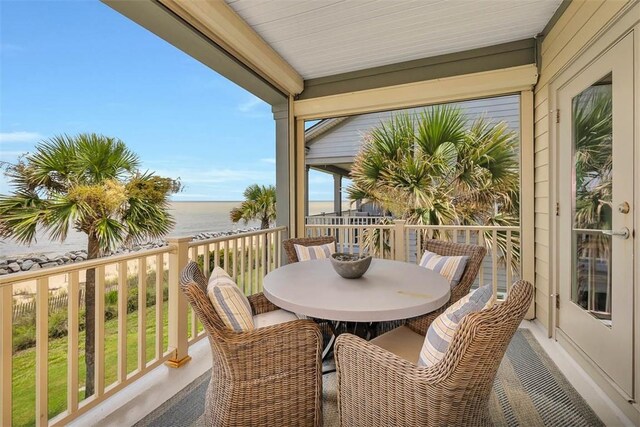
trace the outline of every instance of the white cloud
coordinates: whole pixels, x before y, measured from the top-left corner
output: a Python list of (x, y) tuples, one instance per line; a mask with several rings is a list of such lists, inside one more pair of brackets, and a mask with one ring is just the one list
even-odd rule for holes
[(43, 138), (43, 136), (37, 132), (17, 131), (12, 132), (0, 132), (0, 143), (34, 142)]
[(274, 158), (262, 158), (264, 159), (260, 159), (260, 161), (266, 163), (270, 164), (274, 164), (276, 163), (276, 159)]

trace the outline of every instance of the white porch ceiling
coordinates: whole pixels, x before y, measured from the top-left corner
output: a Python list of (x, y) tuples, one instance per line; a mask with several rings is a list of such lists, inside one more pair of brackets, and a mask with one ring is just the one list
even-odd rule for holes
[(494, 45), (532, 37), (541, 32), (560, 4), (561, 0), (342, 0), (227, 0), (229, 6), (306, 79), (315, 78)]

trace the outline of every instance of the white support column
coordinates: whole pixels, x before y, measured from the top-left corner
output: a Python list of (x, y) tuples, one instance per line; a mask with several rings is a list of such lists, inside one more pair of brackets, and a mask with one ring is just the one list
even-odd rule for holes
[(290, 169), (290, 162), (289, 123), (289, 106), (286, 101), (281, 104), (273, 106), (272, 110), (275, 123), (275, 140), (276, 148), (275, 152), (276, 160), (276, 226), (290, 226), (290, 188), (291, 184)]
[[(535, 225), (534, 202), (534, 190), (535, 186), (534, 177), (534, 99), (532, 90), (521, 91), (520, 98), (521, 160), (520, 193), (521, 267), (521, 278), (535, 285)], [(532, 320), (535, 316), (535, 297), (525, 317)]]
[(309, 177), (310, 167), (309, 165), (305, 165), (305, 179), (304, 210), (304, 214), (305, 218), (309, 216)]
[(333, 174), (334, 182), (334, 195), (333, 193), (334, 201), (334, 212), (340, 217), (342, 213), (342, 195), (341, 191), (342, 181), (342, 175), (338, 174)]

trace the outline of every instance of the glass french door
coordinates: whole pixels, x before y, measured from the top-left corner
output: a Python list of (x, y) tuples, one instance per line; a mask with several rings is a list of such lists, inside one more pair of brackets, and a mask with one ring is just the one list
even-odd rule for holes
[(558, 251), (559, 295), (558, 328), (614, 382), (630, 396), (633, 392), (633, 261), (634, 217), (633, 182), (634, 173), (633, 112), (633, 38), (626, 36), (557, 91), (557, 100), (560, 120), (558, 126)]

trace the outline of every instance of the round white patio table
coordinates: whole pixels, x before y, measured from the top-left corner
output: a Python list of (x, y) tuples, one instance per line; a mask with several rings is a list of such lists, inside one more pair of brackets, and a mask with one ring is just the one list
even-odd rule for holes
[(352, 322), (376, 322), (398, 320), (422, 315), (438, 309), (450, 299), (450, 283), (438, 273), (411, 263), (379, 259), (373, 259), (370, 267), (363, 277), (356, 279), (344, 279), (336, 273), (328, 259), (298, 262), (286, 265), (271, 272), (264, 277), (263, 286), (264, 295), (274, 304), (286, 310), (318, 319)]

